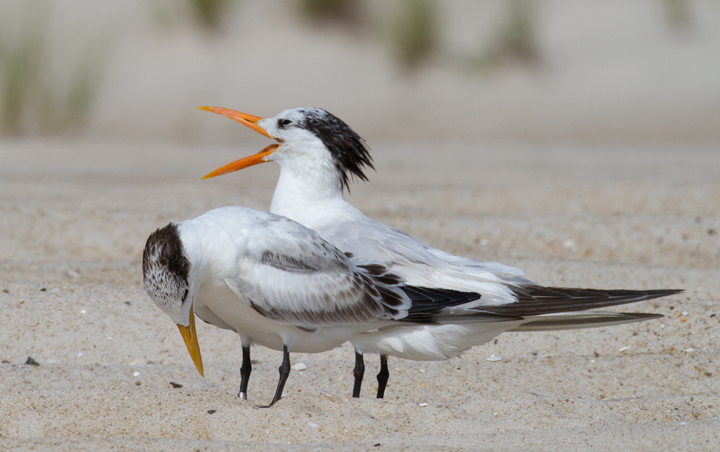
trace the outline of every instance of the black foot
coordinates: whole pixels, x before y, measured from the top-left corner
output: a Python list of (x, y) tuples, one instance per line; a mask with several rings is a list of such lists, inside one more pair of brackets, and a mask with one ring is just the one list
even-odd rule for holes
[(387, 364), (387, 355), (380, 355), (381, 363), (381, 368), (377, 378), (379, 386), (378, 387), (377, 398), (384, 398), (385, 391), (389, 377), (389, 372)]
[(361, 390), (361, 387), (365, 369), (363, 355), (356, 351), (355, 354), (356, 361), (354, 371), (353, 370), (354, 378), (354, 387), (352, 397), (359, 398)]
[(289, 375), (291, 369), (290, 360), (289, 350), (287, 346), (284, 346), (283, 351), (283, 360), (281, 365), (279, 368), (279, 372), (280, 376), (274, 397), (270, 404), (266, 406), (258, 406), (258, 408), (269, 408), (275, 404), (282, 396), (283, 389)]
[(250, 347), (243, 346), (243, 359), (240, 371), (241, 377), (241, 382), (238, 397), (244, 400), (247, 400), (247, 390), (249, 379), (252, 369), (250, 354)]

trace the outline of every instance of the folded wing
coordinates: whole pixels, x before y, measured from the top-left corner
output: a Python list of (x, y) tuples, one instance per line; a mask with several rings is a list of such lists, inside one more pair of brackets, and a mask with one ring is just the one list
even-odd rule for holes
[(312, 231), (284, 218), (277, 218), (268, 222), (262, 232), (248, 242), (248, 251), (239, 264), (240, 271), (237, 277), (225, 279), (228, 286), (241, 298), (250, 304), (256, 311), (269, 318), (308, 328), (336, 325), (356, 325), (381, 320), (400, 319), (406, 317), (412, 301), (399, 287), (402, 278), (381, 266), (366, 268), (354, 264), (347, 256), (325, 241)]

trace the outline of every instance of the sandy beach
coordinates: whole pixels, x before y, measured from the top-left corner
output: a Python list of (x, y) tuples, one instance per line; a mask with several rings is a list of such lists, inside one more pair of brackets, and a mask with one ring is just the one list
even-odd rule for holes
[[(219, 33), (200, 29), (178, 2), (54, 0), (48, 18), (49, 88), (57, 88), (94, 43), (106, 43), (102, 83), (80, 134), (40, 135), (44, 106), (30, 98), (17, 136), (0, 139), (0, 451), (469, 450), (507, 451), (528, 450), (720, 450), (720, 58), (720, 19), (717, 2), (575, 2), (564, 0), (535, 1), (535, 61), (502, 60), (494, 67), (471, 67), (503, 25), (506, 2), (436, 1), (442, 31), (435, 54), (414, 73), (399, 67), (385, 28), (393, 13), (382, 1), (365, 2), (377, 19), (358, 30), (341, 23), (320, 24), (303, 19), (295, 1), (271, 0), (232, 2)], [(197, 329), (207, 376), (199, 376), (172, 321), (153, 304), (142, 288), (141, 253), (148, 235), (157, 228), (229, 204), (268, 210), (279, 170), (273, 163), (208, 180), (199, 179), (209, 171), (268, 146), (267, 139), (231, 121), (193, 108), (213, 104), (267, 117), (292, 107), (320, 106), (342, 118), (369, 142), (377, 171), (369, 173), (370, 183), (352, 183), (349, 200), (370, 217), (407, 231), (432, 246), (460, 255), (517, 266), (538, 284), (611, 289), (685, 289), (681, 295), (615, 308), (620, 311), (659, 313), (662, 319), (609, 328), (541, 333), (508, 333), (447, 362), (414, 362), (390, 358), (390, 379), (385, 400), (376, 400), (378, 358), (368, 355), (362, 398), (351, 399), (353, 351), (348, 345), (322, 354), (292, 354), (292, 362), (307, 368), (291, 372), (283, 399), (270, 409), (255, 408), (273, 398), (281, 353), (256, 347), (248, 401), (237, 399), (242, 346), (235, 335), (200, 322)], [(23, 30), (23, 0), (0, 4), (0, 52), (11, 46), (10, 30)], [(674, 26), (668, 7), (686, 8)]]
[[(0, 373), (0, 447), (4, 450), (241, 450), (535, 450), (622, 449), (711, 450), (720, 446), (720, 371), (718, 367), (720, 230), (720, 153), (709, 147), (580, 147), (438, 143), (419, 145), (374, 143), (377, 172), (371, 174), (371, 183), (352, 185), (351, 201), (372, 217), (414, 233), (428, 243), (455, 253), (517, 265), (539, 284), (604, 288), (683, 288), (684, 295), (621, 307), (625, 311), (661, 313), (664, 319), (617, 327), (552, 333), (508, 333), (447, 363), (390, 360), (391, 377), (386, 400), (375, 400), (377, 359), (369, 356), (363, 395), (358, 401), (351, 398), (353, 352), (348, 346), (318, 355), (293, 354), (292, 363), (304, 363), (308, 369), (292, 372), (283, 399), (268, 411), (254, 407), (272, 398), (281, 354), (256, 347), (248, 402), (237, 399), (241, 345), (234, 335), (200, 323), (199, 336), (207, 371), (204, 380), (196, 373), (175, 326), (148, 298), (141, 287), (141, 251), (148, 233), (170, 221), (189, 218), (217, 206), (236, 204), (267, 209), (279, 168), (270, 164), (211, 180), (198, 180), (208, 170), (245, 154), (236, 147), (139, 146), (34, 140), (3, 143), (0, 189), (2, 343)], [(437, 160), (434, 150), (440, 148), (450, 158)], [(40, 366), (24, 364), (30, 355)]]

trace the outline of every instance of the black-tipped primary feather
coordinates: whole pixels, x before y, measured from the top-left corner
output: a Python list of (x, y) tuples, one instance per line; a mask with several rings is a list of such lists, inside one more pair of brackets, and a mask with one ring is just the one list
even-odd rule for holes
[(529, 316), (589, 310), (605, 307), (625, 304), (663, 297), (680, 293), (682, 290), (667, 289), (659, 290), (609, 290), (548, 287), (529, 285), (510, 287), (518, 298), (518, 301), (501, 305), (483, 306), (476, 309), (485, 312), (510, 316)]
[(660, 314), (640, 313), (628, 313), (605, 311), (586, 311), (555, 315), (550, 315), (539, 317), (510, 330), (507, 332), (530, 332), (593, 328), (601, 326), (611, 326), (637, 322), (660, 318), (664, 316)]
[(470, 292), (464, 292), (448, 289), (428, 288), (413, 286), (402, 286), (401, 288), (411, 300), (412, 304), (407, 316), (400, 320), (405, 322), (420, 323), (440, 323), (440, 316), (444, 322), (452, 323), (479, 322), (481, 317), (486, 317), (481, 321), (499, 321), (518, 320), (517, 318), (489, 313), (473, 313), (472, 309), (462, 314), (455, 315), (442, 313), (447, 309), (463, 305), (481, 299), (481, 294)]

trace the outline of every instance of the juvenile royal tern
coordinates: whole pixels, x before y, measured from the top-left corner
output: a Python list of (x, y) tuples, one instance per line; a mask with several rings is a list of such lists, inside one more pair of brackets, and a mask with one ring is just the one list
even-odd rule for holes
[(677, 290), (632, 291), (628, 290), (602, 290), (540, 287), (524, 277), (521, 270), (498, 263), (482, 261), (456, 256), (428, 246), (406, 233), (370, 219), (344, 199), (343, 192), (352, 177), (367, 181), (364, 167), (373, 168), (371, 156), (364, 140), (339, 118), (320, 108), (301, 108), (286, 110), (269, 119), (218, 107), (199, 107), (233, 119), (276, 141), (257, 154), (235, 161), (208, 174), (204, 178), (214, 177), (268, 161), (275, 161), (280, 165), (281, 173), (272, 199), (271, 212), (288, 217), (316, 231), (326, 240), (344, 252), (349, 252), (360, 258), (381, 263), (404, 278), (408, 284), (425, 287), (450, 289), (480, 293), (483, 297), (473, 305), (476, 309), (522, 316), (541, 311), (550, 306), (564, 306), (569, 313), (537, 318), (532, 322), (504, 329), (499, 325), (478, 324), (460, 325), (428, 325), (408, 327), (391, 331), (363, 332), (350, 339), (356, 350), (356, 389), (354, 396), (359, 396), (358, 376), (362, 379), (362, 353), (377, 353), (381, 355), (378, 397), (383, 396), (388, 374), (386, 362), (387, 355), (418, 360), (440, 360), (456, 356), (473, 346), (484, 343), (503, 331), (519, 331), (581, 328), (643, 320), (653, 316), (628, 317), (612, 312), (573, 312), (599, 307), (632, 302), (676, 294)]
[[(454, 321), (456, 310), (475, 302), (481, 295), (442, 289), (426, 289), (404, 285), (401, 277), (381, 265), (350, 257), (322, 239), (313, 231), (287, 218), (242, 207), (225, 207), (210, 211), (194, 219), (168, 225), (152, 233), (148, 239), (143, 254), (144, 287), (151, 298), (178, 326), (190, 354), (200, 374), (204, 373), (193, 313), (209, 324), (237, 332), (241, 338), (243, 357), (239, 397), (246, 398), (250, 368), (250, 345), (256, 343), (284, 352), (279, 381), (271, 406), (279, 399), (290, 370), (289, 351), (313, 353), (335, 348), (357, 334), (380, 329), (394, 329), (406, 324), (444, 323)], [(516, 321), (515, 317), (483, 312), (463, 311), (476, 322), (497, 322)]]

